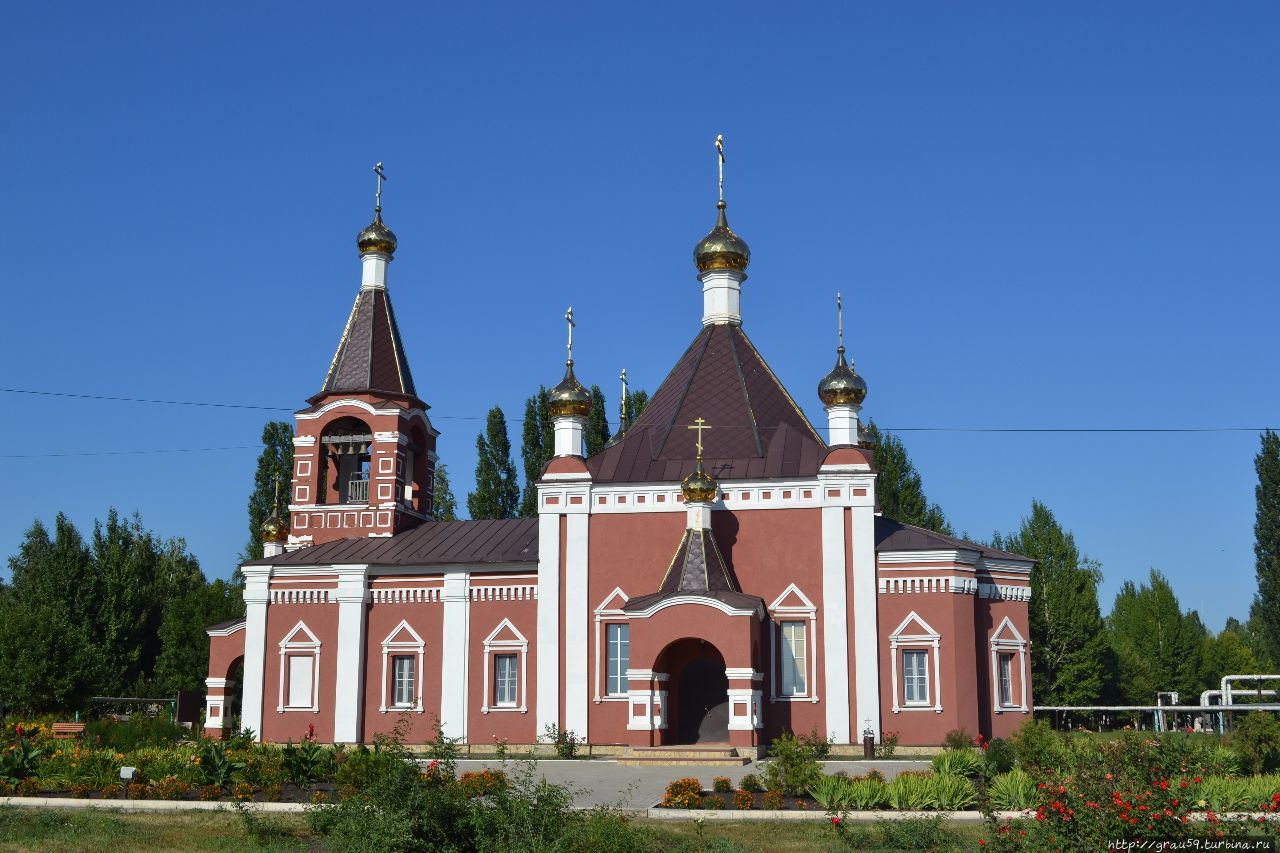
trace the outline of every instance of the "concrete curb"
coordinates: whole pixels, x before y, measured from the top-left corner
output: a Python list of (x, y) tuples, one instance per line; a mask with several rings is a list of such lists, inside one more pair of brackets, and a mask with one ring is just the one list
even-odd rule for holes
[[(830, 821), (830, 817), (824, 810), (739, 810), (733, 809), (711, 810), (695, 810), (660, 808), (655, 807), (644, 812), (646, 817), (659, 820), (694, 820), (705, 819), (721, 821), (805, 821)], [(842, 821), (852, 823), (874, 822), (880, 820), (903, 820), (932, 817), (940, 815), (955, 823), (980, 823), (984, 820), (981, 812), (973, 811), (944, 812), (939, 811), (850, 811), (843, 814)], [(1022, 813), (998, 813), (1002, 820), (1005, 815), (1016, 817)]]
[[(34, 797), (0, 797), (0, 806), (13, 806), (31, 808), (82, 809), (93, 809), (140, 812), (164, 812), (232, 810), (235, 805), (226, 801), (146, 800), (116, 800)], [(253, 810), (260, 812), (295, 813), (304, 812), (309, 804), (285, 802), (251, 802), (246, 804)]]

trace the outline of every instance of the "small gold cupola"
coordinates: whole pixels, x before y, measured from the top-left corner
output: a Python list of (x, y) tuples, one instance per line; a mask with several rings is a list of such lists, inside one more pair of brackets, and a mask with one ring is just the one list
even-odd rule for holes
[(264, 543), (283, 543), (288, 540), (289, 530), (288, 522), (282, 519), (274, 513), (260, 525), (261, 536)]
[(375, 165), (373, 170), (377, 176), (377, 186), (375, 198), (375, 215), (373, 221), (357, 234), (357, 245), (361, 254), (378, 253), (392, 256), (397, 248), (397, 239), (395, 234), (383, 223), (381, 215), (381, 182), (386, 179), (381, 161)]
[(696, 469), (682, 480), (681, 489), (686, 503), (707, 503), (715, 501), (719, 493), (718, 483), (703, 469), (703, 446), (702, 437), (704, 431), (713, 429), (700, 417), (695, 419), (694, 424), (686, 428), (697, 431), (696, 448)]
[(818, 387), (818, 396), (825, 405), (849, 405), (860, 406), (865, 399), (867, 392), (866, 381), (847, 363), (843, 345), (837, 348), (837, 361), (833, 370), (822, 379)]
[(746, 242), (728, 227), (726, 212), (726, 202), (721, 198), (717, 203), (718, 212), (716, 224), (707, 235), (698, 242), (694, 250), (694, 259), (698, 270), (703, 273), (715, 270), (732, 270), (742, 272), (746, 270), (750, 261), (750, 250)]
[(592, 399), (590, 393), (577, 379), (573, 371), (573, 362), (570, 358), (566, 363), (565, 375), (561, 381), (548, 392), (547, 410), (550, 417), (586, 417), (590, 411)]

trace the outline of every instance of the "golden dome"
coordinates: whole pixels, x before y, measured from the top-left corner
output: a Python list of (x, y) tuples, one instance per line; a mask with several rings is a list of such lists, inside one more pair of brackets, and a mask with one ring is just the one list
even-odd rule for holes
[(282, 543), (287, 541), (289, 533), (289, 527), (288, 522), (273, 514), (264, 521), (260, 527), (263, 543)]
[(745, 271), (750, 261), (750, 251), (747, 243), (729, 228), (725, 211), (726, 203), (722, 200), (718, 202), (718, 213), (716, 225), (695, 247), (694, 252), (695, 264), (700, 272), (715, 270), (730, 270)]
[(357, 236), (357, 244), (361, 254), (376, 252), (392, 255), (397, 247), (397, 240), (395, 234), (382, 223), (380, 208), (377, 208), (372, 223), (360, 231)]
[(569, 416), (584, 417), (590, 412), (592, 400), (590, 392), (577, 380), (573, 372), (573, 363), (571, 359), (566, 362), (566, 372), (562, 381), (548, 392), (547, 411), (552, 418)]
[(867, 384), (846, 362), (844, 346), (840, 346), (837, 351), (838, 355), (836, 366), (818, 385), (818, 396), (825, 405), (861, 405), (867, 395)]
[(699, 459), (695, 470), (683, 479), (681, 489), (686, 502), (710, 502), (717, 499), (719, 491), (718, 485), (714, 479), (703, 470), (701, 459)]

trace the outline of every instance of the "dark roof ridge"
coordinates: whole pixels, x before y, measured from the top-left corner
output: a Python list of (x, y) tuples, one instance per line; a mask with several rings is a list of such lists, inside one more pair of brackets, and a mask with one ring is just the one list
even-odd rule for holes
[[(764, 449), (761, 441), (759, 428), (755, 416), (750, 395), (734, 335), (731, 330), (728, 334), (728, 339), (739, 381), (739, 386), (745, 400), (747, 413), (750, 420), (750, 424), (758, 456), (764, 456)], [(739, 326), (738, 330), (741, 335), (741, 327)]]
[[(696, 355), (687, 381), (671, 414), (671, 418), (662, 434), (661, 439), (655, 448), (651, 446), (650, 452), (652, 461), (659, 458), (687, 396), (697, 375), (697, 371), (708, 348), (714, 332), (714, 327), (709, 327), (698, 335), (703, 338), (702, 345)], [(668, 379), (680, 364), (681, 359), (677, 361), (668, 374)], [(641, 417), (637, 419), (637, 426), (643, 417), (643, 411)], [(659, 389), (666, 381), (666, 377), (659, 385)]]
[[(1034, 558), (985, 545), (945, 534), (915, 525), (895, 521), (879, 515), (876, 519), (878, 529), (876, 536), (877, 551), (881, 550), (881, 543), (889, 539), (896, 531), (888, 529), (891, 525), (901, 530), (910, 531), (918, 536), (922, 536), (959, 549), (977, 551), (983, 556), (1037, 563)], [(915, 548), (904, 548), (901, 550), (915, 550)], [(885, 550), (895, 550), (889, 547)]]

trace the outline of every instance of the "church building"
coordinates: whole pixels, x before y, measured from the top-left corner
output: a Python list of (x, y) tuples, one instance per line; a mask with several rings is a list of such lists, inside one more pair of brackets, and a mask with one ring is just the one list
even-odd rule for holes
[(722, 187), (715, 225), (693, 250), (702, 296), (702, 326), (641, 413), (603, 451), (587, 458), (584, 437), (591, 396), (575, 376), (570, 311), (569, 356), (548, 401), (556, 452), (537, 483), (538, 517), (437, 522), (432, 516), (437, 430), (414, 381), (390, 298), (387, 273), (398, 243), (377, 205), (372, 223), (356, 236), (362, 267), (361, 286), (322, 386), (296, 415), (295, 459), (287, 515), (264, 524), (265, 558), (244, 564), (246, 616), (211, 628), (206, 734), (218, 738), (233, 715), (265, 741), (298, 740), (312, 730), (321, 742), (367, 743), (411, 714), (416, 743), (430, 738), (437, 717), (445, 734), (475, 745), (538, 743), (553, 726), (597, 747), (639, 748), (714, 742), (750, 756), (782, 732), (817, 732), (842, 745), (894, 731), (903, 745), (938, 745), (950, 729), (1007, 737), (1031, 711), (1028, 558), (888, 520), (878, 512), (874, 458), (859, 416), (868, 387), (846, 359), (842, 333), (834, 367), (816, 386), (828, 423), (815, 429), (745, 331), (742, 294), (750, 259), (747, 243), (728, 226)]

